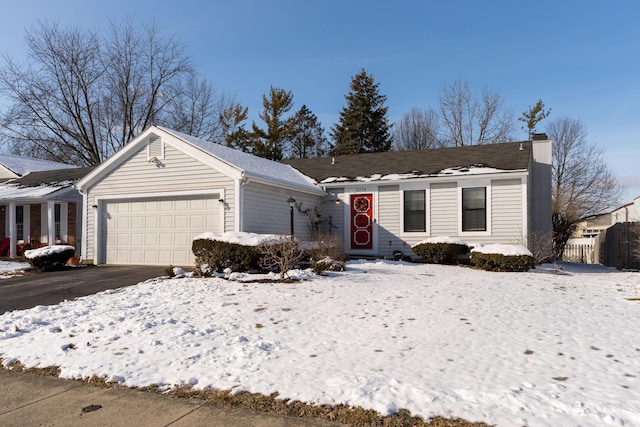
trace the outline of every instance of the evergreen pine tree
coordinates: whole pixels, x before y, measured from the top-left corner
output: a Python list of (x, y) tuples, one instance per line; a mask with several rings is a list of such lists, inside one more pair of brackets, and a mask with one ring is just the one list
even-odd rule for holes
[(266, 130), (259, 128), (254, 122), (252, 125), (253, 131), (250, 136), (252, 149), (251, 152), (257, 156), (266, 158), (272, 160), (283, 160), (284, 145), (287, 141), (289, 136), (289, 120), (281, 117), (293, 107), (293, 92), (271, 86), (269, 96), (263, 94), (263, 103), (264, 111), (258, 115), (265, 123), (267, 127)]
[(340, 113), (339, 123), (334, 126), (331, 133), (335, 145), (332, 150), (332, 154), (351, 154), (373, 152), (390, 151), (391, 145), (390, 126), (388, 122), (387, 113), (388, 107), (383, 106), (387, 96), (379, 94), (379, 85), (364, 69), (353, 77), (350, 86), (350, 91), (345, 97), (347, 104)]
[(305, 104), (290, 119), (291, 143), (291, 149), (290, 158), (312, 158), (325, 156), (327, 154), (326, 150), (327, 140), (324, 134), (324, 130), (316, 115), (311, 112)]

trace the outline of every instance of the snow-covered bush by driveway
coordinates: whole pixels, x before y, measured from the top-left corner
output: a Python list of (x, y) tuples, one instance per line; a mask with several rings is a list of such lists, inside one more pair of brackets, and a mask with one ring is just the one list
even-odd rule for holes
[(75, 255), (75, 247), (68, 245), (53, 245), (25, 251), (24, 256), (35, 269), (41, 271), (54, 271), (64, 269), (67, 261)]
[(469, 247), (465, 242), (459, 239), (448, 237), (432, 237), (415, 244), (411, 247), (415, 254), (427, 263), (442, 264), (453, 264), (457, 262), (469, 252)]
[(489, 245), (481, 245), (471, 250), (471, 265), (489, 271), (522, 272), (527, 271), (535, 266), (535, 260), (532, 254), (526, 247), (518, 245), (493, 244)]

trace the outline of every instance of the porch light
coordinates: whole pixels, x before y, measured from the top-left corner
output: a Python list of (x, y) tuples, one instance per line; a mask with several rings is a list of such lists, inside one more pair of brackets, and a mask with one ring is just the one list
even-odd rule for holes
[(288, 204), (290, 208), (290, 234), (293, 238), (294, 232), (294, 208), (296, 201), (292, 196), (290, 196), (287, 201)]

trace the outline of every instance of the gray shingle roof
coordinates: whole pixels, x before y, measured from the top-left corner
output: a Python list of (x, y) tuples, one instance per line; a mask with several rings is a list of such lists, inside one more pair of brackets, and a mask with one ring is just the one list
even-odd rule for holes
[(502, 170), (523, 170), (528, 168), (531, 154), (531, 141), (517, 142), (411, 151), (369, 153), (310, 159), (292, 159), (283, 161), (319, 182), (332, 178), (346, 178), (350, 180), (370, 177), (377, 174), (384, 175), (400, 174), (421, 175), (436, 175), (446, 169), (480, 166)]

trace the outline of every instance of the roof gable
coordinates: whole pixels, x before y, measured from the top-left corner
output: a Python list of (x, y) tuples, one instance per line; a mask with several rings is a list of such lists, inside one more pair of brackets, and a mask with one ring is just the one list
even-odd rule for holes
[(526, 170), (529, 166), (531, 155), (531, 142), (518, 142), (408, 151), (369, 153), (310, 159), (295, 159), (283, 161), (319, 182), (352, 181), (410, 178), (451, 175), (467, 173), (471, 174), (521, 170)]
[(248, 179), (255, 178), (259, 180), (272, 182), (277, 185), (286, 185), (313, 192), (319, 193), (323, 192), (313, 180), (291, 166), (259, 157), (219, 144), (193, 137), (167, 128), (152, 126), (143, 132), (92, 172), (78, 182), (78, 188), (82, 190), (91, 186), (116, 168), (123, 162), (127, 161), (131, 155), (145, 145), (150, 135), (158, 135), (177, 149), (235, 179)]
[(183, 140), (200, 149), (204, 152), (229, 165), (236, 168), (247, 176), (251, 176), (310, 188), (316, 188), (314, 181), (296, 169), (288, 165), (263, 158), (235, 149), (216, 143), (197, 138), (172, 130), (161, 127), (158, 128), (172, 135)]

